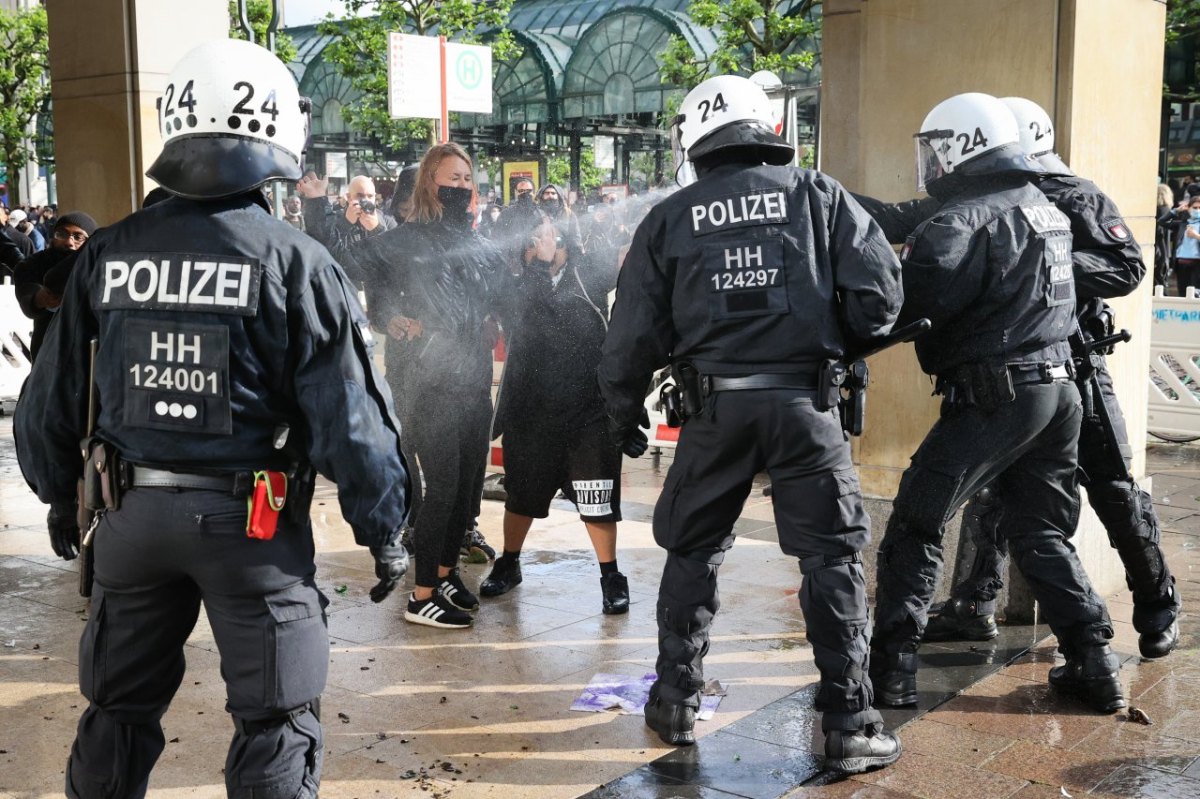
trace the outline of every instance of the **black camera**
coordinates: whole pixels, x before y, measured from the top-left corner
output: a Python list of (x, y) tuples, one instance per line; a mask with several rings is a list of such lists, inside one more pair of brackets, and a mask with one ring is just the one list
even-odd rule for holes
[(363, 199), (357, 202), (363, 213), (374, 214), (377, 210), (377, 205), (372, 201), (368, 199)]

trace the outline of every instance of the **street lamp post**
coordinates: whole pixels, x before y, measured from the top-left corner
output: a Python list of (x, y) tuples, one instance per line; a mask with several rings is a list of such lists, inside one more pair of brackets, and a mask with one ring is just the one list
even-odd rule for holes
[[(270, 0), (271, 14), (266, 30), (266, 41), (264, 45), (270, 52), (276, 53), (276, 34), (281, 18), (281, 0)], [(254, 29), (249, 17), (248, 0), (238, 0), (237, 4), (239, 25), (251, 43), (257, 43)], [(283, 181), (271, 181), (274, 213), (277, 218), (283, 218)]]

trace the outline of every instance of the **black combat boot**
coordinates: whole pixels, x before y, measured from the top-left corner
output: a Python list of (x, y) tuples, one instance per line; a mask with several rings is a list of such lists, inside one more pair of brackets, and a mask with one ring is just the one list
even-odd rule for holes
[(923, 636), (924, 641), (986, 641), (996, 638), (998, 633), (994, 612), (981, 612), (978, 603), (967, 599), (950, 599), (940, 613), (930, 619)]
[(605, 615), (618, 615), (628, 613), (630, 601), (627, 577), (618, 571), (601, 576), (602, 598), (603, 596), (602, 610)]
[(523, 579), (519, 559), (503, 555), (496, 559), (492, 571), (483, 581), (480, 586), (480, 594), (485, 597), (493, 597), (502, 595), (521, 583)]
[(918, 700), (917, 683), (918, 660), (916, 643), (906, 643), (898, 645), (898, 651), (891, 651), (892, 647), (872, 647), (870, 659), (869, 673), (874, 689), (874, 706), (893, 708), (915, 706)]
[(697, 708), (686, 704), (670, 702), (658, 696), (657, 682), (651, 689), (649, 698), (644, 710), (646, 726), (655, 731), (663, 742), (673, 746), (687, 746), (695, 743), (694, 729), (696, 718)]
[(1179, 636), (1178, 615), (1181, 607), (1181, 603), (1171, 577), (1172, 582), (1165, 597), (1149, 602), (1139, 602), (1136, 594), (1134, 598), (1133, 625), (1139, 634), (1139, 651), (1144, 658), (1151, 659), (1164, 657), (1177, 647)]
[(899, 739), (892, 733), (884, 730), (881, 723), (867, 725), (866, 729), (853, 731), (827, 731), (825, 741), (825, 769), (838, 771), (848, 774), (859, 773), (889, 765), (899, 759), (902, 749)]
[(1098, 712), (1111, 713), (1126, 706), (1119, 675), (1120, 662), (1107, 643), (1086, 643), (1078, 646), (1077, 651), (1069, 655), (1066, 664), (1050, 669), (1048, 682), (1057, 689), (1080, 699)]

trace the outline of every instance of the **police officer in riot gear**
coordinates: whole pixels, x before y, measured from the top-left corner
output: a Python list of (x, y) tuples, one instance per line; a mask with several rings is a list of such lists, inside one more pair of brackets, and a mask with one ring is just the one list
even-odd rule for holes
[(235, 730), (224, 770), (229, 797), (317, 797), (323, 749), (318, 707), (330, 658), (323, 597), (314, 581), (314, 545), (308, 517), (315, 468), (338, 482), (341, 505), (359, 544), (371, 547), (380, 581), (371, 598), (381, 601), (403, 575), (408, 561), (396, 539), (407, 510), (409, 483), (387, 389), (371, 366), (365, 318), (342, 271), (323, 247), (271, 214), (260, 188), (267, 180), (300, 178), (300, 155), (307, 136), (307, 108), (288, 69), (267, 50), (243, 41), (221, 40), (201, 45), (183, 57), (169, 77), (158, 111), (165, 148), (147, 173), (175, 196), (98, 232), (80, 252), (62, 306), (16, 412), (15, 428), (22, 471), (43, 502), (66, 501), (73, 495), (87, 416), (89, 339), (98, 338), (94, 388), (99, 410), (87, 462), (105, 506), (94, 525), (95, 589), (80, 649), (81, 690), (88, 700), (66, 767), (68, 797), (141, 797), (165, 742), (160, 722), (185, 673), (183, 647), (204, 604), (218, 648)]
[(887, 707), (916, 704), (917, 651), (940, 566), (943, 526), (958, 507), (985, 485), (996, 484), (1004, 507), (998, 528), (1039, 603), (1068, 663), (1051, 671), (1051, 683), (1107, 713), (1124, 706), (1116, 659), (1107, 642), (1114, 634), (1103, 600), (1095, 593), (1068, 539), (1077, 527), (1079, 504), (1076, 454), (1081, 412), (1080, 397), (1073, 381), (1068, 336), (1075, 327), (1070, 221), (1033, 185), (1040, 167), (1021, 151), (1015, 118), (994, 96), (973, 93), (954, 96), (932, 109), (917, 136), (919, 179), (943, 205), (908, 238), (902, 251), (906, 316), (928, 316), (934, 328), (916, 342), (917, 356), (943, 398), (941, 417), (920, 446), (904, 474), (878, 556), (877, 601), (871, 663), (877, 703)]
[[(1042, 107), (1025, 98), (1001, 98), (1017, 120), (1021, 149), (1042, 166), (1039, 189), (1069, 218), (1073, 240), (1072, 264), (1075, 281), (1078, 338), (1072, 338), (1078, 383), (1085, 400), (1079, 447), (1079, 462), (1088, 498), (1125, 566), (1127, 583), (1134, 598), (1133, 623), (1140, 634), (1139, 649), (1149, 659), (1166, 655), (1177, 645), (1179, 598), (1159, 544), (1161, 529), (1149, 495), (1138, 486), (1129, 470), (1131, 453), (1122, 414), (1101, 352), (1091, 358), (1083, 346), (1112, 333), (1114, 315), (1104, 299), (1126, 295), (1136, 289), (1146, 271), (1140, 251), (1116, 205), (1092, 182), (1075, 175), (1055, 153), (1054, 124)], [(997, 636), (994, 614), (997, 594), (1002, 587), (1006, 550), (1004, 539), (996, 535), (1001, 508), (994, 485), (972, 499), (965, 512), (972, 522), (963, 524), (973, 539), (962, 547), (951, 598), (941, 613), (930, 618), (925, 640), (986, 640)], [(888, 206), (863, 197), (863, 203), (895, 243), (902, 243), (923, 220), (934, 214), (941, 203), (935, 198)]]
[(717, 573), (756, 473), (767, 471), (776, 485), (775, 511), (781, 550), (798, 558), (803, 579), (799, 597), (822, 681), (815, 705), (822, 713), (827, 767), (852, 773), (889, 764), (900, 756), (899, 740), (883, 728), (867, 673), (867, 608), (860, 552), (868, 543), (870, 526), (837, 409), (827, 405), (817, 383), (822, 362), (845, 355), (850, 344), (889, 332), (902, 302), (897, 261), (879, 229), (837, 182), (817, 172), (789, 167), (795, 152), (775, 132), (765, 93), (746, 78), (726, 76), (707, 80), (687, 95), (675, 126), (676, 143), (686, 161), (677, 172), (698, 174), (699, 179), (656, 205), (637, 229), (618, 281), (617, 296), (598, 374), (616, 440), (636, 451), (644, 399), (654, 371), (671, 363), (691, 409), (654, 515), (655, 539), (668, 552), (658, 598), (659, 652), (657, 676), (645, 713), (647, 725), (670, 745), (691, 744), (710, 626), (718, 608)]

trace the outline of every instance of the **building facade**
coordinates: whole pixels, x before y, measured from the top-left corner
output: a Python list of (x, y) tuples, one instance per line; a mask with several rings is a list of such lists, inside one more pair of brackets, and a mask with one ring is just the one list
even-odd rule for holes
[[(585, 152), (611, 154), (612, 182), (640, 190), (661, 180), (670, 158), (669, 126), (662, 118), (684, 93), (680, 87), (664, 83), (658, 58), (672, 35), (683, 36), (698, 58), (705, 59), (718, 45), (713, 31), (695, 24), (686, 13), (689, 0), (516, 0), (508, 23), (523, 51), (518, 59), (494, 65), (492, 115), (460, 114), (451, 121), (452, 138), (486, 161), (543, 161), (549, 153), (571, 158), (573, 183), (579, 185), (579, 160)], [(341, 109), (357, 100), (355, 90), (321, 54), (334, 38), (311, 25), (286, 29), (299, 50), (292, 66), (304, 94), (313, 99), (313, 145), (309, 156), (319, 172), (329, 152), (345, 156), (351, 172), (389, 173), (395, 164), (414, 161), (424, 147), (416, 145), (402, 152), (388, 152), (346, 126)], [(819, 60), (813, 70), (782, 76), (796, 107), (798, 141), (815, 140), (820, 73)], [(799, 0), (784, 0), (779, 10), (797, 14), (807, 5)], [(802, 49), (819, 52), (819, 40), (798, 43)]]

